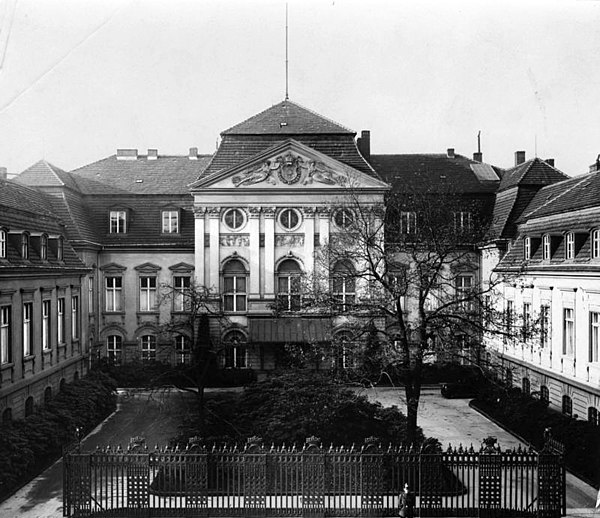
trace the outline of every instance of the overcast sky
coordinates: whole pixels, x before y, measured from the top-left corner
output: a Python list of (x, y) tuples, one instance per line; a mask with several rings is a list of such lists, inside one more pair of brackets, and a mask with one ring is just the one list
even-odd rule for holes
[[(600, 151), (600, 0), (525, 0), (515, 1), (289, 0), (289, 89), (290, 99), (354, 130), (371, 129), (372, 153), (441, 153), (450, 147), (469, 157), (477, 148), (477, 132), (481, 130), (484, 161), (503, 167), (513, 166), (515, 150), (525, 150), (529, 157), (555, 158), (557, 167), (570, 175), (585, 173)], [(221, 131), (283, 100), (285, 93), (285, 0), (0, 0), (0, 164), (15, 174), (42, 158), (68, 171), (115, 153), (117, 148), (157, 148), (161, 154), (187, 154), (189, 146), (211, 154)]]

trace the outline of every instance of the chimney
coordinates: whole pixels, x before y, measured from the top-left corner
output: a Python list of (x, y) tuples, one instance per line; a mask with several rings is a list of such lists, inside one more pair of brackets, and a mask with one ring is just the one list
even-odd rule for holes
[(189, 160), (197, 160), (198, 158), (198, 148), (194, 147), (190, 148), (189, 149), (189, 154), (188, 156)]
[(117, 149), (117, 154), (116, 156), (117, 160), (137, 160), (138, 153), (138, 149)]
[(368, 161), (370, 161), (370, 130), (364, 130), (360, 132), (362, 136), (357, 139), (357, 144), (359, 151), (364, 158)]
[(8, 177), (7, 168), (5, 167), (0, 167), (0, 181), (6, 181)]
[(473, 160), (481, 163), (482, 161), (483, 163), (483, 156), (482, 152), (474, 152), (473, 155)]
[(553, 158), (544, 159), (546, 160), (544, 161), (549, 165), (553, 167), (555, 166), (555, 159)]
[(158, 158), (158, 150), (156, 149), (150, 149), (149, 147), (147, 154), (147, 160), (157, 160)]
[(455, 158), (455, 149), (453, 148), (448, 148), (447, 151), (447, 158)]
[(600, 171), (600, 153), (597, 157), (596, 161), (595, 163), (590, 165), (589, 168), (589, 172), (591, 173)]
[(515, 166), (517, 166), (525, 162), (526, 158), (526, 152), (524, 151), (516, 151), (515, 154)]

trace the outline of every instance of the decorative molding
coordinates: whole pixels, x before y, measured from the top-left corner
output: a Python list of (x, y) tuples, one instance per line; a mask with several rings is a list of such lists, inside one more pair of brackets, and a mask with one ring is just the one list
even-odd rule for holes
[(276, 212), (276, 207), (262, 207), (262, 212), (266, 218), (270, 219), (274, 219)]
[(248, 247), (250, 244), (249, 234), (220, 234), (219, 238), (219, 242), (220, 246), (225, 247)]
[(303, 214), (306, 218), (314, 218), (317, 212), (317, 211), (316, 207), (302, 207), (301, 210)]
[(120, 273), (124, 272), (127, 268), (127, 267), (120, 265), (116, 263), (109, 263), (100, 267), (99, 266), (99, 270), (106, 272), (114, 273), (118, 272)]
[(306, 178), (303, 183), (306, 185), (315, 182), (331, 185), (336, 185), (345, 186), (347, 183), (347, 178), (326, 165), (322, 162), (318, 161), (310, 161), (308, 165), (308, 173)]
[(193, 212), (196, 218), (198, 219), (203, 218), (207, 211), (207, 208), (202, 206), (194, 206), (193, 208)]
[(161, 267), (152, 263), (148, 262), (147, 262), (140, 265), (134, 267), (135, 270), (139, 272), (146, 273), (155, 273), (161, 270)]
[(219, 207), (209, 207), (205, 210), (208, 212), (210, 218), (219, 218), (221, 213), (221, 208)]
[(325, 207), (321, 206), (323, 207), (317, 207), (316, 210), (317, 214), (323, 218), (324, 217), (329, 218), (330, 214), (331, 216), (332, 209), (329, 207)]
[(248, 211), (251, 218), (258, 218), (260, 215), (261, 211), (261, 207), (251, 206), (249, 208), (248, 206)]
[(183, 262), (181, 262), (174, 265), (170, 266), (169, 267), (169, 271), (170, 270), (177, 273), (179, 272), (184, 273), (192, 272), (195, 268), (193, 265)]
[(304, 234), (275, 234), (275, 246), (296, 246), (294, 247), (304, 246), (305, 238)]

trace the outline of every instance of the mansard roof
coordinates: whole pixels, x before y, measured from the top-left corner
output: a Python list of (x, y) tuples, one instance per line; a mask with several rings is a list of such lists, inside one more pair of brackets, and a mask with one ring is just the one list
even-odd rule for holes
[(288, 136), (302, 134), (341, 134), (354, 136), (355, 132), (298, 104), (288, 100), (283, 101), (269, 108), (222, 132), (221, 135), (271, 135)]
[(18, 176), (18, 181), (30, 186), (43, 187), (67, 187), (74, 190), (78, 190), (77, 184), (70, 174), (45, 160), (40, 160), (22, 172)]
[(499, 191), (503, 191), (512, 187), (530, 185), (540, 186), (549, 185), (569, 178), (569, 176), (549, 164), (545, 161), (537, 157), (518, 165), (505, 171), (500, 182)]
[[(434, 192), (438, 189), (445, 192), (450, 191), (468, 194), (482, 194), (495, 192), (499, 184), (498, 170), (486, 164), (479, 163), (461, 155), (456, 155), (449, 157), (445, 154), (388, 154), (376, 155), (372, 154), (370, 162), (379, 175), (392, 186), (393, 191), (401, 192), (406, 190), (413, 191), (421, 191), (426, 190)], [(489, 168), (491, 172), (485, 177), (477, 173), (477, 168), (483, 167)]]

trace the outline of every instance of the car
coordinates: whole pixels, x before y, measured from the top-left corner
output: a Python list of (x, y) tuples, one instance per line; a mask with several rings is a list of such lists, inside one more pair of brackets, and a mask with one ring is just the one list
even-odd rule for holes
[(446, 398), (473, 398), (477, 396), (478, 392), (478, 384), (476, 379), (459, 379), (455, 382), (450, 382), (442, 383), (441, 388), (441, 395)]

